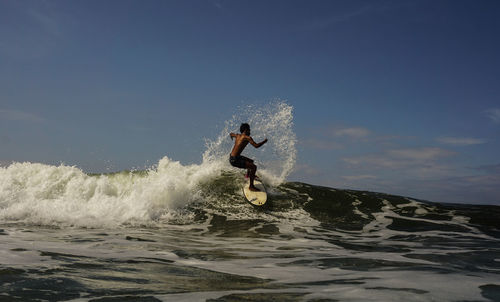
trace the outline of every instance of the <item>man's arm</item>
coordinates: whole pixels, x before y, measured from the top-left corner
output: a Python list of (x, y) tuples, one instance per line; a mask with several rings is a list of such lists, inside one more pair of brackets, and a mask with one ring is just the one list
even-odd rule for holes
[(230, 133), (231, 140), (232, 139), (234, 138), (237, 137), (237, 135), (233, 133)]
[(268, 141), (267, 138), (263, 141), (259, 143), (257, 143), (251, 138), (253, 137), (249, 137), (249, 140), (250, 144), (256, 148), (260, 148), (263, 145)]

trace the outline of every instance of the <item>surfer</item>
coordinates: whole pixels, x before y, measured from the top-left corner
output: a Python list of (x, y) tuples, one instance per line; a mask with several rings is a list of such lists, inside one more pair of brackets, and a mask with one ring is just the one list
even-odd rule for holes
[(254, 191), (261, 191), (254, 186), (254, 181), (257, 168), (253, 160), (244, 156), (240, 156), (242, 152), (247, 145), (249, 143), (256, 148), (258, 148), (265, 144), (268, 141), (267, 138), (263, 141), (259, 143), (255, 142), (250, 135), (250, 126), (246, 123), (241, 123), (240, 130), (241, 134), (230, 133), (231, 139), (236, 138), (235, 143), (230, 155), (229, 161), (232, 166), (243, 169), (247, 169), (247, 175), (250, 179), (249, 190)]

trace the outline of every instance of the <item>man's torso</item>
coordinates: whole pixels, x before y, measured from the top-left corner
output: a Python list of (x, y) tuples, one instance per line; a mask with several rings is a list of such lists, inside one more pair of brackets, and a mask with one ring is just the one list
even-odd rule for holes
[(247, 145), (249, 141), (249, 137), (247, 135), (241, 134), (236, 134), (235, 143), (233, 148), (231, 152), (231, 156), (239, 156)]

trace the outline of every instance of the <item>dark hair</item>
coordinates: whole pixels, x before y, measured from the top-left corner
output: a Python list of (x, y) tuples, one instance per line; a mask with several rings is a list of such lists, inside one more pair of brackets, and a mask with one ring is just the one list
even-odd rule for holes
[(250, 128), (249, 124), (245, 123), (242, 123), (240, 127), (240, 133), (242, 133), (246, 131), (246, 130), (250, 130)]

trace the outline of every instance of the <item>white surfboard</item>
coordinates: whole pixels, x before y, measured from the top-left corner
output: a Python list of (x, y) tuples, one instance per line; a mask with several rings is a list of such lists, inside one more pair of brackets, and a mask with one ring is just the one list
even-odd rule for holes
[(267, 195), (265, 186), (263, 185), (261, 181), (260, 181), (256, 179), (254, 181), (255, 188), (256, 186), (260, 191), (257, 192), (249, 190), (250, 179), (249, 181), (248, 179), (243, 187), (243, 192), (245, 197), (247, 201), (253, 205), (258, 206), (262, 206), (266, 203), (267, 199)]

